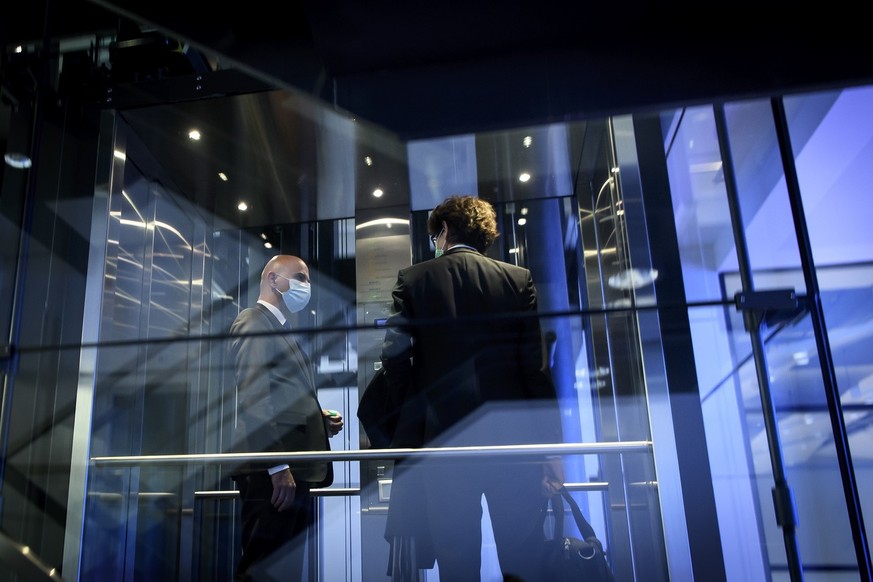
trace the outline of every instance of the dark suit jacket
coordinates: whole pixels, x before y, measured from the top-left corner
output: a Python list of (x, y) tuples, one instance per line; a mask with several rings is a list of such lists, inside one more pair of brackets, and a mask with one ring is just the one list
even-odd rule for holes
[[(240, 312), (231, 327), (230, 354), (235, 365), (235, 375), (238, 393), (237, 423), (234, 431), (233, 452), (309, 451), (330, 450), (327, 431), (316, 391), (313, 372), (309, 361), (290, 334), (268, 334), (283, 330), (274, 315), (262, 305), (257, 304)], [(309, 482), (317, 486), (328, 486), (333, 479), (332, 464), (323, 462), (298, 462), (289, 464), (295, 479)], [(281, 462), (269, 461), (243, 465), (234, 471), (235, 476), (253, 471), (263, 471)]]
[[(562, 441), (555, 389), (544, 361), (535, 287), (529, 270), (484, 256), (469, 248), (454, 248), (442, 256), (400, 270), (393, 292), (393, 306), (381, 351), (388, 389), (401, 411), (391, 446), (414, 447), (424, 444), (515, 444)], [(442, 443), (433, 440), (443, 435)]]

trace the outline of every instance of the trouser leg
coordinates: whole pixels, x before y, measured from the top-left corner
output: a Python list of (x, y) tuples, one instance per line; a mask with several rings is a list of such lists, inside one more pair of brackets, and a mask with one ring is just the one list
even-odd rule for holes
[[(280, 513), (271, 505), (272, 483), (268, 474), (253, 474), (238, 481), (241, 503), (241, 541), (242, 553), (238, 566), (236, 576), (238, 580), (266, 581), (271, 580), (304, 580), (304, 559), (306, 548), (306, 534), (314, 522), (314, 512), (308, 486), (299, 482), (292, 507)], [(281, 578), (271, 572), (281, 572)]]

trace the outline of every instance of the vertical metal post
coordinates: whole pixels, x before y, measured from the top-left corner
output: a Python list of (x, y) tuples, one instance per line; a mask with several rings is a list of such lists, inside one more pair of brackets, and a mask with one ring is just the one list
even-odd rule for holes
[[(744, 320), (751, 339), (765, 428), (767, 434), (774, 485), (772, 492), (777, 521), (782, 529), (790, 578), (793, 582), (803, 580), (802, 566), (796, 536), (796, 515), (792, 492), (786, 479), (777, 419), (769, 382), (766, 354), (760, 325), (761, 319), (760, 314), (744, 309)], [(726, 190), (737, 253), (739, 272), (744, 292), (749, 293), (754, 290), (754, 285), (735, 178), (734, 166), (729, 142), (724, 105), (720, 103), (714, 106), (714, 114), (720, 151), (722, 159)]]
[(859, 498), (844, 419), (840, 402), (840, 395), (836, 379), (821, 302), (821, 298), (804, 211), (784, 106), (782, 98), (774, 97), (771, 102), (788, 195), (793, 217), (808, 299), (808, 307), (816, 341), (822, 376), (834, 439), (835, 450), (840, 470), (859, 571), (862, 580), (873, 580), (873, 568)]

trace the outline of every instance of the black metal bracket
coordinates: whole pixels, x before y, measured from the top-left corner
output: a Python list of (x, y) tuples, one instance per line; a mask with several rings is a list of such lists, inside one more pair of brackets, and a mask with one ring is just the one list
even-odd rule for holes
[(798, 519), (794, 496), (792, 491), (785, 481), (777, 484), (772, 488), (772, 493), (777, 523), (783, 528), (788, 527), (795, 528), (798, 524)]
[(796, 320), (808, 311), (806, 301), (800, 301), (794, 289), (777, 289), (772, 290), (745, 292), (739, 292), (735, 294), (734, 299), (737, 310), (743, 312), (746, 330), (751, 331), (763, 325), (770, 327), (783, 323)]

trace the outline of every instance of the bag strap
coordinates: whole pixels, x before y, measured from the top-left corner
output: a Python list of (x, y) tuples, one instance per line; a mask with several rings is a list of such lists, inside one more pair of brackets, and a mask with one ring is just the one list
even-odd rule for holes
[(573, 515), (576, 524), (582, 536), (583, 540), (587, 540), (592, 537), (596, 538), (596, 534), (593, 528), (584, 517), (577, 503), (566, 488), (562, 487), (560, 491), (560, 495), (555, 495), (553, 499), (553, 507), (556, 517), (556, 537), (563, 537), (563, 523), (564, 511), (562, 499), (567, 501)]
[(557, 494), (551, 498), (551, 505), (554, 517), (554, 530), (553, 539), (560, 540), (564, 538), (564, 521), (565, 511), (563, 501), (561, 495)]

